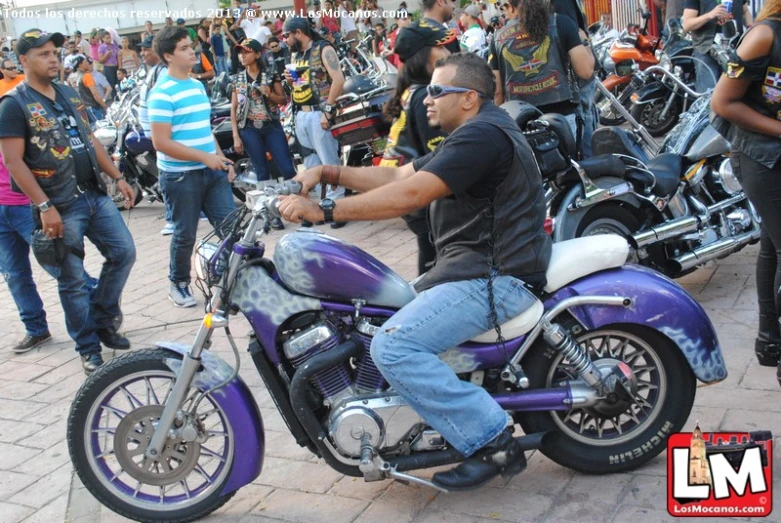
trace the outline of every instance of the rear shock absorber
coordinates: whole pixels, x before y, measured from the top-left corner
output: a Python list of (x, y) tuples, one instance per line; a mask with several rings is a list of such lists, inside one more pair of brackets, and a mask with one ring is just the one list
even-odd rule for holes
[(598, 390), (602, 389), (604, 384), (602, 374), (590, 359), (587, 353), (571, 336), (561, 325), (544, 321), (542, 324), (543, 336), (547, 343), (555, 349), (562, 353), (566, 360), (575, 368), (579, 375), (587, 385)]

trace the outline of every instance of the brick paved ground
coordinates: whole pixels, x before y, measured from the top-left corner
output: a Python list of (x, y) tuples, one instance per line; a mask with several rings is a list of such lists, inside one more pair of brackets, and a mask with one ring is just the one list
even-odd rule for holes
[[(510, 481), (496, 481), (480, 491), (452, 496), (389, 482), (366, 484), (361, 480), (339, 475), (293, 442), (245, 352), (241, 373), (257, 397), (267, 430), (266, 459), (262, 475), (207, 520), (259, 522), (265, 520), (316, 522), (454, 522), (503, 521), (643, 522), (673, 520), (665, 512), (665, 455), (635, 473), (598, 477), (584, 476), (564, 469), (536, 453), (530, 456), (529, 470)], [(0, 523), (73, 521), (79, 523), (126, 521), (100, 506), (73, 476), (64, 438), (65, 421), (72, 397), (84, 380), (81, 364), (66, 333), (54, 281), (36, 268), (37, 282), (48, 312), (54, 340), (40, 348), (18, 357), (9, 349), (24, 333), (6, 286), (0, 286), (0, 314), (6, 318), (0, 343)], [(696, 271), (681, 282), (705, 307), (719, 333), (729, 369), (727, 381), (698, 391), (688, 429), (697, 419), (705, 430), (727, 429), (744, 430), (769, 429), (781, 435), (781, 394), (771, 369), (759, 367), (753, 357), (756, 313), (753, 267), (757, 249), (752, 247), (719, 263)], [(126, 215), (140, 254), (123, 297), (124, 330), (136, 348), (148, 346), (157, 340), (191, 341), (202, 309), (176, 309), (167, 299), (168, 237), (160, 237), (162, 207), (145, 204)], [(408, 279), (416, 275), (415, 243), (400, 220), (386, 222), (353, 224), (334, 233), (376, 255)], [(775, 504), (781, 506), (781, 459), (775, 458)], [(97, 275), (100, 259), (90, 245), (87, 260), (90, 271)], [(245, 321), (233, 319), (233, 330), (243, 341), (249, 332)], [(228, 344), (216, 337), (215, 350), (229, 355)], [(764, 521), (781, 522), (781, 507)], [(279, 233), (267, 238), (270, 251)]]

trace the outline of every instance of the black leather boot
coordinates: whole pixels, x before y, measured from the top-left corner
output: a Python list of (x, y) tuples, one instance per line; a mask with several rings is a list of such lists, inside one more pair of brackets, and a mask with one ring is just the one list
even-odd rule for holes
[(112, 327), (105, 327), (107, 328), (97, 329), (96, 333), (102, 344), (109, 348), (119, 350), (127, 350), (131, 347), (129, 340), (121, 335)]
[(755, 343), (755, 354), (760, 365), (773, 367), (778, 365), (781, 358), (781, 332), (779, 328), (779, 319), (763, 314), (759, 314), (759, 329), (758, 336)]
[(453, 469), (435, 474), (432, 479), (433, 483), (449, 491), (469, 490), (481, 487), (500, 474), (507, 477), (520, 473), (526, 468), (527, 464), (524, 453), (509, 431), (504, 431), (499, 436), (468, 459)]
[(92, 354), (83, 355), (81, 356), (83, 368), (86, 374), (88, 375), (95, 371), (99, 367), (104, 363), (102, 358), (101, 353), (90, 353)]

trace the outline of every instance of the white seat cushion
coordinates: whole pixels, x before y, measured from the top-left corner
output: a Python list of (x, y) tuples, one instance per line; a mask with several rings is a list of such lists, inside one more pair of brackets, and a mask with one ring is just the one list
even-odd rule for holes
[[(542, 316), (544, 311), (544, 307), (540, 299), (536, 299), (532, 306), (528, 308), (522, 313), (501, 326), (502, 335), (507, 340), (516, 338), (530, 331), (538, 322)], [(474, 338), (470, 341), (478, 343), (495, 343), (497, 338), (496, 330), (492, 329)]]
[(625, 263), (629, 253), (629, 245), (623, 237), (615, 234), (605, 234), (573, 239), (553, 244), (552, 254), (549, 267), (546, 273), (547, 285), (543, 288), (547, 292), (552, 292), (579, 278), (595, 272), (621, 266)]

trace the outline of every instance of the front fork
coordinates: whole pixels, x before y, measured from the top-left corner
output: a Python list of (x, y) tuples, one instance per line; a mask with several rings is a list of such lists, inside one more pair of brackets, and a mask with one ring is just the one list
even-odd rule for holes
[(224, 291), (214, 297), (211, 308), (211, 312), (206, 314), (200, 326), (190, 353), (184, 356), (176, 381), (172, 389), (145, 453), (145, 457), (154, 460), (159, 456), (169, 436), (169, 432), (178, 416), (181, 417), (180, 409), (186, 397), (195, 376), (201, 364), (200, 356), (203, 350), (208, 348), (214, 329), (228, 327), (229, 321), (223, 306), (230, 295), (245, 253), (249, 251), (254, 245), (256, 236), (261, 227), (261, 222), (268, 222), (255, 215), (250, 222), (242, 238), (234, 247), (230, 259), (225, 279)]

